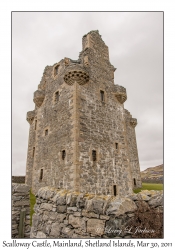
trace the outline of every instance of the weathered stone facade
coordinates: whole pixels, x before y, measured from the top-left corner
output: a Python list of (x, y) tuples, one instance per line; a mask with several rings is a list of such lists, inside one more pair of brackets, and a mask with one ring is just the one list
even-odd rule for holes
[[(36, 202), (35, 207), (34, 205), (35, 214), (33, 214), (31, 231), (30, 236), (32, 238), (112, 238), (132, 238), (137, 228), (134, 227), (133, 220), (138, 219), (135, 216), (135, 212), (139, 209), (141, 215), (146, 213), (152, 215), (156, 226), (156, 221), (160, 219), (163, 213), (163, 191), (152, 191), (145, 190), (137, 194), (128, 195), (128, 197), (115, 197), (112, 195), (102, 195), (86, 194), (64, 190), (59, 190), (49, 187), (44, 187), (38, 190)], [(160, 236), (163, 228), (154, 226), (154, 230), (160, 231)], [(148, 237), (148, 238), (152, 238), (152, 231), (150, 231)], [(151, 230), (153, 230), (152, 224), (146, 226), (152, 226)], [(159, 217), (155, 217), (159, 214)]]
[(65, 58), (52, 66), (47, 66), (44, 71), (43, 77), (34, 94), (35, 110), (27, 112), (27, 120), (30, 125), (28, 150), (26, 176), (26, 183), (31, 186), (34, 193), (41, 187), (50, 186), (87, 193), (119, 195), (124, 195), (132, 193), (133, 187), (141, 187), (141, 180), (138, 156), (135, 133), (135, 128), (137, 121), (124, 108), (124, 103), (127, 99), (126, 88), (114, 84), (114, 66), (110, 64), (109, 57), (108, 48), (97, 31), (92, 31), (83, 37), (83, 47), (78, 60), (73, 60), (69, 58)]

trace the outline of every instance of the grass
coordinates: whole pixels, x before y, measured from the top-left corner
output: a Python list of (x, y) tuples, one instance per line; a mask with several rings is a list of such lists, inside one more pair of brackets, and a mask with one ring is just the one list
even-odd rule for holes
[(163, 190), (163, 184), (153, 183), (142, 183), (142, 188), (135, 189), (134, 192), (135, 193), (137, 193), (141, 191), (142, 190)]
[(33, 195), (30, 189), (30, 225), (32, 225), (32, 218), (34, 211), (33, 209), (36, 202), (36, 198), (34, 194)]

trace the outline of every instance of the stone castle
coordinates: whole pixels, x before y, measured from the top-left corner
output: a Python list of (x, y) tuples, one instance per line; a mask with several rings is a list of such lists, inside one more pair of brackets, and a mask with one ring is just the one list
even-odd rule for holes
[(141, 179), (135, 131), (135, 127), (138, 121), (124, 108), (124, 103), (127, 98), (126, 90), (124, 87), (114, 84), (114, 75), (115, 67), (110, 63), (108, 48), (97, 31), (91, 31), (82, 38), (82, 50), (77, 61), (69, 58), (65, 58), (56, 63), (52, 66), (46, 66), (40, 83), (34, 95), (35, 110), (27, 112), (27, 120), (30, 124), (28, 148), (26, 174), (26, 184), (32, 187), (32, 191), (36, 193), (40, 187), (50, 186), (73, 191), (86, 193), (124, 196), (132, 193), (134, 188), (141, 187)]

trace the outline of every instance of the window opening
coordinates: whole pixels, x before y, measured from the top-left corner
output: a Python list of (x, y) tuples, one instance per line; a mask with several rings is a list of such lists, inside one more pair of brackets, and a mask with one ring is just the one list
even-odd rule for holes
[(113, 185), (113, 191), (115, 197), (117, 194), (116, 185)]
[(59, 100), (59, 91), (55, 92), (55, 102), (57, 103)]
[(37, 120), (35, 120), (35, 131), (37, 127)]
[(100, 93), (101, 97), (101, 101), (104, 102), (104, 91), (101, 90)]
[(134, 186), (136, 186), (136, 179), (134, 177), (133, 182), (134, 180)]
[(92, 160), (95, 161), (96, 161), (96, 151), (94, 150), (92, 150)]
[(35, 147), (33, 147), (33, 158), (35, 154)]
[(43, 169), (41, 169), (40, 172), (40, 182), (43, 178)]
[(58, 64), (54, 69), (54, 75), (56, 76), (58, 74), (58, 70), (59, 66)]
[(62, 152), (62, 160), (64, 160), (66, 156), (66, 151), (64, 149)]

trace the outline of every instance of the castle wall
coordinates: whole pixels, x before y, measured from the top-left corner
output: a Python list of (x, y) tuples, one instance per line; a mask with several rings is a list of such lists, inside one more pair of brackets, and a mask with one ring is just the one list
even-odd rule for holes
[[(99, 99), (100, 87), (105, 90), (104, 86), (95, 85), (95, 82), (82, 88), (81, 86), (80, 109), (80, 140), (79, 145), (81, 166), (80, 179), (81, 192), (94, 192), (105, 194), (113, 194), (113, 185), (117, 185), (117, 193), (123, 195), (132, 192), (132, 188), (130, 172), (129, 160), (128, 160), (125, 134), (123, 130), (124, 126), (123, 105), (119, 104), (116, 100), (113, 100), (112, 95), (110, 91), (105, 91), (107, 101), (103, 104)], [(97, 160), (94, 162), (92, 158), (92, 150), (95, 150), (97, 154)], [(118, 148), (116, 149), (116, 143), (118, 143)]]
[(134, 132), (129, 129), (126, 123), (124, 105), (127, 98), (125, 87), (114, 85), (114, 75), (115, 67), (110, 63), (108, 48), (97, 31), (92, 31), (83, 37), (83, 49), (79, 56), (79, 60), (72, 60), (68, 58), (64, 58), (60, 62), (45, 68), (43, 76), (37, 90), (34, 93), (35, 110), (27, 113), (27, 119), (30, 124), (29, 141), (27, 163), (26, 183), (32, 187), (32, 190), (35, 194), (39, 188), (47, 185), (60, 188), (81, 192), (101, 194), (126, 195), (132, 193), (133, 185), (133, 178), (137, 178), (137, 183), (139, 183), (139, 168), (135, 136)]
[[(100, 37), (96, 33), (92, 33), (84, 37), (83, 44), (84, 51), (80, 55), (81, 59), (85, 61), (85, 66), (89, 71), (90, 78), (89, 83), (79, 87), (79, 122), (80, 126), (79, 131), (80, 171), (80, 191), (100, 194), (113, 194), (114, 185), (116, 184), (117, 194), (124, 195), (132, 192), (132, 187), (130, 165), (128, 155), (125, 131), (124, 108), (123, 104), (118, 101), (115, 95), (118, 90), (122, 91), (126, 93), (125, 89), (113, 83), (114, 67), (109, 63), (108, 49)], [(93, 162), (92, 155), (92, 151), (95, 150), (97, 155), (97, 160)], [(101, 100), (100, 91), (104, 91), (104, 101)], [(118, 148), (116, 150), (116, 143), (118, 144)]]
[(128, 151), (130, 162), (132, 177), (133, 188), (138, 188), (142, 186), (141, 178), (139, 161), (138, 154), (136, 138), (135, 131), (135, 127), (137, 124), (137, 123), (136, 119), (133, 118), (127, 110), (125, 110), (125, 115), (126, 133), (127, 143), (128, 147)]
[[(32, 183), (32, 191), (35, 193), (41, 186), (49, 185), (61, 188), (65, 188), (69, 189), (73, 188), (73, 168), (72, 163), (73, 149), (73, 145), (72, 130), (73, 126), (71, 118), (73, 111), (72, 100), (73, 102), (73, 88), (65, 84), (62, 78), (57, 76), (56, 78), (53, 77), (53, 73), (54, 67), (47, 67), (44, 73), (43, 78), (39, 86), (39, 89), (44, 88), (45, 93), (45, 97), (43, 102), (41, 106), (36, 108), (35, 114), (36, 112), (37, 127), (35, 128), (35, 121), (30, 125), (30, 131), (35, 130), (35, 140), (31, 140), (29, 135), (30, 147), (31, 149), (35, 146), (35, 153), (33, 157), (32, 150), (28, 152), (28, 162), (34, 158), (33, 166)], [(57, 103), (55, 100), (55, 92), (59, 91), (59, 100)], [(65, 150), (66, 155), (64, 161), (62, 158), (62, 151)], [(43, 172), (41, 181), (41, 168)], [(62, 66), (60, 66), (60, 70), (59, 74), (61, 74), (61, 70)], [(32, 168), (28, 168), (28, 172), (30, 172)], [(47, 129), (48, 131), (46, 136), (45, 134)]]

